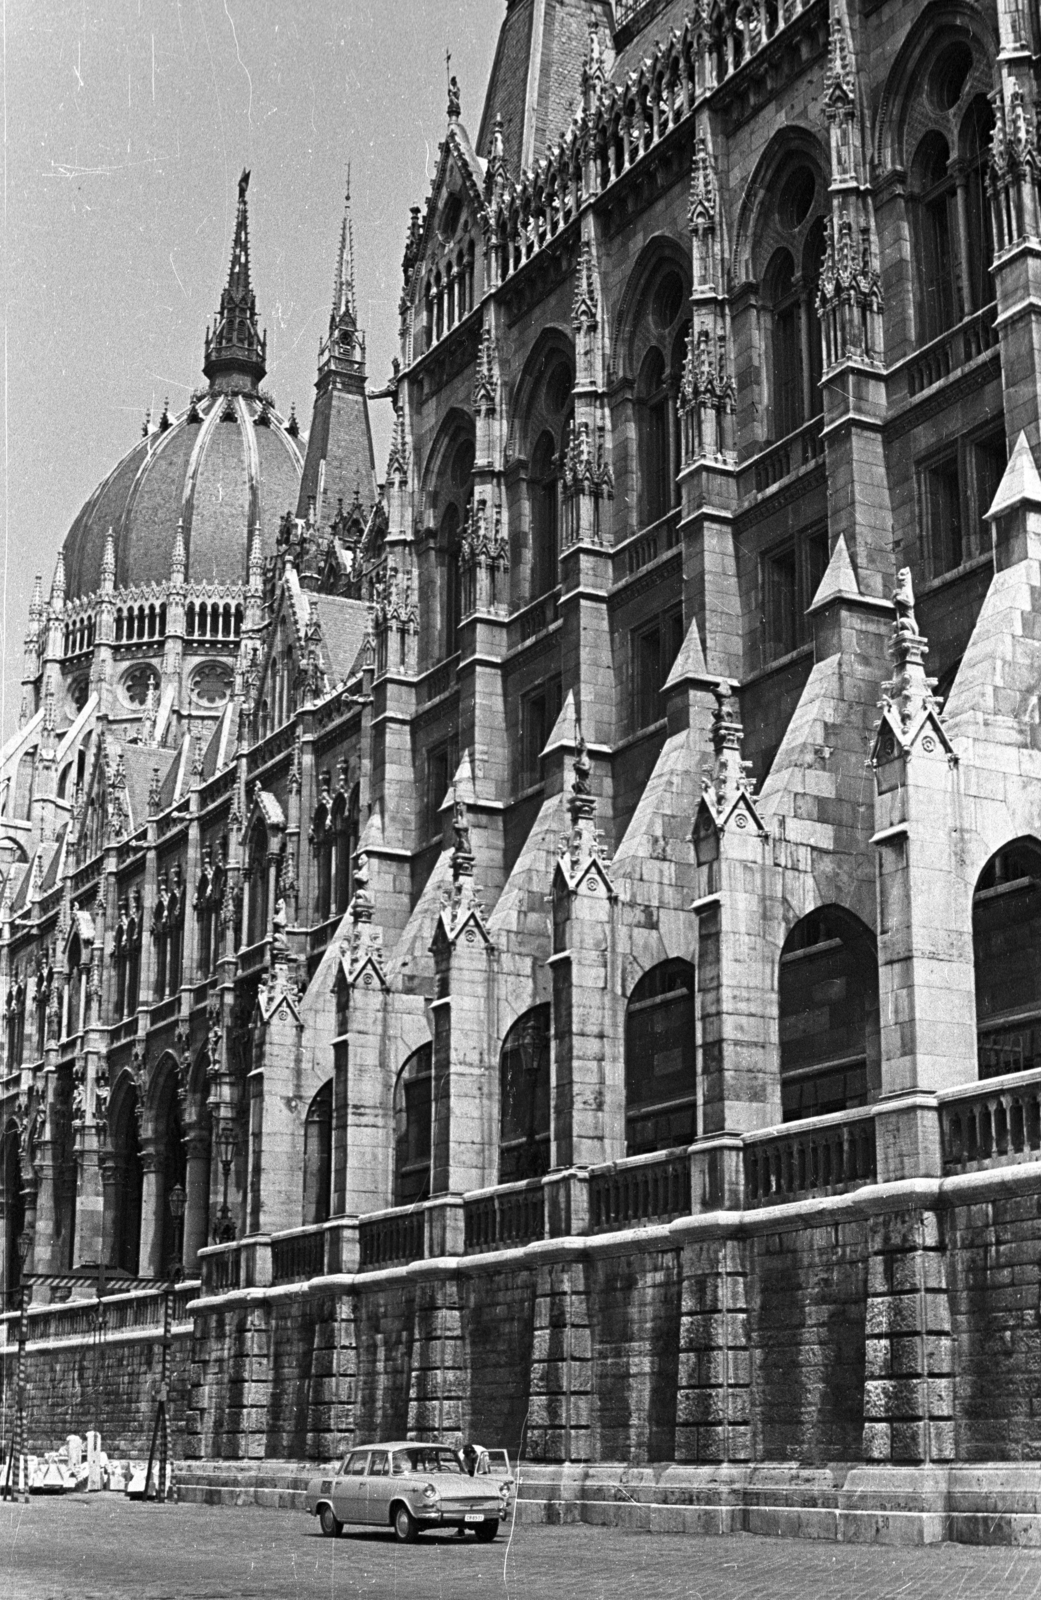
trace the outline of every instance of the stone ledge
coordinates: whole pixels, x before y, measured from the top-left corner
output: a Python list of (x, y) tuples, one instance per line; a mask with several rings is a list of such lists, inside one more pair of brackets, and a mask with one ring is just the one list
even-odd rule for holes
[[(818, 1467), (787, 1466), (781, 1463), (712, 1468), (669, 1463), (646, 1466), (521, 1463), (516, 1519), (524, 1525), (580, 1523), (654, 1533), (723, 1534), (741, 1531), (765, 1536), (905, 1546), (950, 1542), (1041, 1548), (1041, 1465), (1019, 1462), (909, 1468), (842, 1463)], [(323, 1472), (321, 1462), (184, 1461), (175, 1467), (179, 1498), (185, 1502), (218, 1505), (257, 1505), (303, 1511), (307, 1480)]]

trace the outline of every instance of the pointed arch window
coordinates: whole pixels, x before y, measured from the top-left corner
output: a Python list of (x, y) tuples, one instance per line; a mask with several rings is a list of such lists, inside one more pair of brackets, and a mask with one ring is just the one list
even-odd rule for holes
[(506, 1034), (500, 1056), (500, 1114), (499, 1183), (506, 1183), (540, 1177), (550, 1169), (550, 1045), (551, 1007), (544, 1004), (531, 1009), (516, 1021)]
[(1025, 837), (1005, 847), (990, 859), (977, 882), (972, 909), (979, 1075), (982, 1079), (1041, 1066), (1041, 842)]
[(394, 1204), (398, 1206), (414, 1204), (428, 1197), (430, 1192), (432, 1139), (432, 1045), (427, 1043), (409, 1057), (398, 1076), (394, 1092), (395, 1163), (394, 1182)]
[(691, 1144), (697, 1133), (696, 1081), (696, 1014), (694, 966), (681, 959), (670, 959), (649, 970), (635, 985), (626, 1008), (625, 1036), (626, 1154), (634, 1155)]
[(950, 168), (950, 150), (946, 139), (934, 129), (925, 136), (918, 148), (913, 165), (913, 180), (917, 198), (919, 247), (918, 314), (922, 342), (929, 342), (954, 325), (960, 316), (959, 291), (956, 273), (957, 203), (955, 178)]
[(249, 854), (248, 934), (247, 941), (251, 947), (267, 937), (270, 910), (269, 899), (268, 838), (266, 829), (258, 823), (255, 827), (250, 843)]
[(647, 352), (641, 367), (637, 386), (638, 406), (638, 435), (640, 482), (640, 522), (645, 526), (655, 523), (667, 514), (673, 503), (673, 488), (671, 478), (669, 402), (664, 355), (659, 348), (653, 347)]
[(303, 1226), (314, 1226), (329, 1220), (331, 1208), (333, 1085), (331, 1078), (315, 1094), (308, 1109), (304, 1130), (303, 1193)]
[(783, 946), (778, 975), (782, 1114), (785, 1121), (858, 1107), (867, 1103), (872, 1065), (878, 1061), (879, 998), (877, 953), (873, 932), (853, 914), (831, 905), (811, 912), (794, 925)]

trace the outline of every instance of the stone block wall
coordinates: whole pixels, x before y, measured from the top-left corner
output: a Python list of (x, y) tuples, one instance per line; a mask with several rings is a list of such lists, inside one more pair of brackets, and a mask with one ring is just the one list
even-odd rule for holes
[[(330, 1460), (354, 1442), (407, 1435), (478, 1439), (534, 1461), (721, 1464), (779, 1463), (803, 1470), (856, 1461), (889, 1469), (961, 1462), (1041, 1460), (1041, 1165), (929, 1183), (894, 1185), (758, 1211), (688, 1218), (623, 1234), (554, 1240), (488, 1255), (231, 1294), (194, 1303), (194, 1335), (181, 1323), (174, 1334), (170, 1404), (175, 1456), (221, 1460)], [(32, 1448), (55, 1448), (68, 1433), (96, 1425), (111, 1453), (140, 1455), (147, 1451), (159, 1370), (158, 1328), (106, 1342), (87, 1338), (29, 1343)], [(10, 1407), (16, 1354), (12, 1321), (0, 1354), (3, 1405)]]
[[(160, 1386), (161, 1352), (156, 1329), (133, 1338), (93, 1339), (29, 1347), (27, 1425), (30, 1451), (36, 1454), (61, 1447), (68, 1436), (94, 1429), (101, 1433), (102, 1447), (111, 1458), (147, 1458)], [(192, 1334), (183, 1326), (173, 1333), (169, 1367), (170, 1379), (167, 1410), (171, 1452), (175, 1459), (187, 1454), (193, 1412)], [(15, 1419), (17, 1358), (14, 1327), (9, 1323), (9, 1343), (0, 1350), (0, 1432), (6, 1453)]]

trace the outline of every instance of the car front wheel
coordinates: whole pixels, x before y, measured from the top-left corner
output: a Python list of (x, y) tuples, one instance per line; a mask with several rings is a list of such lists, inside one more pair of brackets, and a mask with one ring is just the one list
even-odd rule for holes
[(400, 1505), (395, 1509), (393, 1523), (395, 1536), (398, 1542), (407, 1543), (415, 1542), (418, 1532), (417, 1523), (406, 1505)]
[(474, 1530), (478, 1542), (490, 1542), (494, 1541), (499, 1530), (498, 1520), (490, 1520), (476, 1526)]
[(327, 1537), (338, 1537), (342, 1532), (343, 1524), (335, 1515), (331, 1507), (323, 1504), (318, 1514), (322, 1534)]

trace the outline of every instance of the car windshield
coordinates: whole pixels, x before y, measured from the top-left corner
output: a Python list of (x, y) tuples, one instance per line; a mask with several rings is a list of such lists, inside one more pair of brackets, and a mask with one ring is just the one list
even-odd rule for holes
[(410, 1472), (419, 1473), (449, 1473), (461, 1475), (463, 1470), (460, 1461), (453, 1451), (447, 1448), (417, 1447), (394, 1451), (392, 1458), (392, 1473), (399, 1474)]

